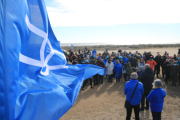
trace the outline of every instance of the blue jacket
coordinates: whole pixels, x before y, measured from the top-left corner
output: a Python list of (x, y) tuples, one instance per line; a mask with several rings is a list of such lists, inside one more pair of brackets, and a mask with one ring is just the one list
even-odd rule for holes
[(113, 60), (113, 64), (115, 65), (116, 64), (116, 60)]
[(166, 93), (164, 89), (160, 88), (159, 88), (152, 90), (148, 96), (147, 99), (150, 103), (150, 107), (152, 112), (162, 112), (163, 108), (164, 98), (166, 97)]
[(177, 63), (180, 67), (180, 62), (178, 61), (177, 62)]
[(94, 58), (97, 53), (95, 49), (93, 52), (92, 50), (93, 57), (94, 55)]
[(106, 61), (103, 57), (103, 61), (105, 65), (106, 63), (107, 62), (109, 61), (107, 59)]
[(126, 65), (129, 61), (127, 57), (125, 57), (127, 58), (123, 57), (123, 60)]
[(117, 62), (114, 66), (114, 69), (115, 73), (122, 73), (122, 68), (123, 68), (122, 64), (119, 63), (118, 65)]
[(138, 82), (139, 82), (136, 90), (132, 99), (130, 103), (132, 105), (139, 105), (141, 101), (141, 98), (144, 92), (143, 84), (137, 80), (134, 80), (130, 79), (130, 81), (126, 82), (124, 89), (124, 93), (126, 96), (126, 100), (129, 101), (130, 101), (131, 96), (134, 90), (137, 83)]
[(119, 64), (116, 63), (114, 67), (114, 70), (116, 74), (116, 78), (115, 76), (116, 79), (122, 76), (122, 68), (123, 68), (122, 64), (119, 63)]
[(80, 62), (84, 64), (87, 62), (83, 60), (83, 61)]

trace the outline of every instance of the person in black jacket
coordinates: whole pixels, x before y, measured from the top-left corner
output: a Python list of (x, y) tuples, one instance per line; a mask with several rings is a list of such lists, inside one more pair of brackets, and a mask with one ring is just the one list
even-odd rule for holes
[(157, 77), (158, 79), (158, 75), (160, 71), (160, 67), (162, 63), (162, 60), (160, 54), (158, 53), (159, 54), (155, 57), (154, 61), (158, 64), (155, 66), (154, 73), (155, 75), (156, 72), (157, 70)]
[[(105, 68), (105, 63), (104, 65), (103, 59), (100, 59), (97, 65), (103, 68)], [(103, 84), (103, 80), (104, 76), (100, 75), (99, 76), (99, 85), (100, 83)]]
[(174, 56), (175, 57), (173, 57), (176, 62), (178, 59), (175, 53)]
[(162, 60), (162, 65), (161, 63), (162, 71), (162, 76), (164, 79), (164, 73), (165, 75), (164, 70), (164, 64), (167, 58), (166, 59), (166, 55), (163, 55)]
[[(139, 80), (143, 85), (144, 89), (144, 93), (141, 100), (141, 107), (140, 111), (144, 111), (144, 108), (148, 110), (149, 108), (149, 103), (147, 99), (148, 94), (149, 94), (152, 89), (152, 84), (154, 80), (154, 74), (152, 69), (151, 69), (149, 64), (145, 64), (145, 71), (144, 71), (139, 79)], [(146, 107), (144, 107), (144, 103), (146, 97)]]
[(164, 79), (166, 84), (168, 84), (168, 79), (170, 79), (170, 66), (169, 59), (166, 59), (166, 60), (163, 66), (164, 68), (165, 79)]
[(78, 63), (77, 59), (74, 59), (72, 63), (72, 65), (78, 64)]
[(178, 76), (177, 74), (179, 73), (179, 67), (176, 61), (175, 60), (173, 66), (172, 64), (170, 70), (170, 74), (172, 81), (172, 85), (176, 86), (176, 83)]
[(134, 56), (135, 55), (131, 55), (131, 57), (129, 61), (131, 64), (131, 66), (136, 68), (137, 66), (137, 61)]

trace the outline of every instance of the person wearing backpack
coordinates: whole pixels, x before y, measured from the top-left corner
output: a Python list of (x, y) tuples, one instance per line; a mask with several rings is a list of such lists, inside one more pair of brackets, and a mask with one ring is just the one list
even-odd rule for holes
[(130, 81), (126, 82), (124, 89), (124, 93), (126, 96), (125, 107), (127, 112), (126, 119), (126, 120), (130, 120), (132, 111), (133, 108), (134, 110), (135, 116), (135, 120), (139, 120), (139, 112), (140, 108), (141, 98), (144, 92), (143, 84), (137, 80), (138, 78), (138, 76), (136, 72), (132, 72), (134, 73), (131, 73), (131, 77)]

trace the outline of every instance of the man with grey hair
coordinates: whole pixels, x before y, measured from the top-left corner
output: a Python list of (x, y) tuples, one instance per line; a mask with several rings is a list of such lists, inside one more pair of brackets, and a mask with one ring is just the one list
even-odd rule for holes
[[(147, 99), (148, 94), (149, 94), (152, 89), (152, 84), (154, 80), (154, 74), (152, 69), (151, 69), (149, 64), (145, 64), (145, 70), (140, 77), (139, 80), (143, 85), (144, 89), (144, 93), (141, 100), (141, 107), (140, 111), (144, 111), (144, 108), (147, 110), (149, 110), (149, 101)], [(144, 107), (145, 98), (146, 98), (146, 107)]]
[(132, 72), (134, 73), (131, 73), (131, 79), (136, 80), (138, 78), (138, 74), (136, 72)]
[(141, 98), (144, 92), (143, 84), (137, 80), (138, 78), (138, 74), (136, 72), (132, 72), (130, 78), (131, 78), (130, 81), (126, 82), (124, 89), (124, 93), (126, 96), (126, 101), (130, 102), (130, 107), (126, 108), (127, 112), (126, 120), (130, 120), (132, 111), (132, 108), (134, 108), (135, 118), (135, 120), (139, 120), (139, 113)]
[(150, 68), (150, 65), (149, 64), (145, 64), (144, 69), (149, 68)]

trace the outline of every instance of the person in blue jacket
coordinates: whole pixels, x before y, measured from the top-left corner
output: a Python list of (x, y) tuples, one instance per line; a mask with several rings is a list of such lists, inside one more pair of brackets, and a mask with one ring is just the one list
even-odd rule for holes
[(103, 57), (103, 61), (105, 65), (107, 61), (108, 63), (108, 57)]
[(177, 61), (177, 63), (180, 67), (180, 56)]
[(124, 63), (124, 64), (128, 64), (129, 62), (128, 58), (124, 55), (123, 59)]
[(163, 109), (164, 99), (166, 97), (166, 93), (164, 89), (162, 88), (162, 84), (163, 85), (161, 80), (159, 79), (158, 79), (154, 81), (153, 85), (153, 89), (147, 97), (147, 99), (150, 103), (150, 107), (152, 112), (153, 120), (161, 120), (161, 113)]
[[(135, 120), (139, 120), (139, 116), (140, 106), (141, 98), (144, 92), (143, 84), (137, 80), (138, 78), (138, 76), (136, 72), (132, 72), (134, 73), (131, 73), (131, 77), (130, 81), (126, 82), (124, 89), (124, 93), (126, 96), (126, 100), (130, 102), (130, 108), (126, 108), (127, 112), (126, 120), (130, 120), (132, 111), (132, 108), (134, 108), (135, 118)], [(134, 97), (133, 95), (131, 102), (130, 100), (134, 90), (137, 83), (138, 81), (138, 85), (134, 94)]]
[(116, 59), (114, 57), (113, 62), (114, 66), (116, 63)]
[(119, 58), (120, 63), (124, 66), (124, 64), (123, 57), (121, 55)]
[(94, 57), (94, 59), (97, 53), (95, 49), (92, 51), (92, 53)]
[(123, 69), (122, 63), (121, 65), (119, 60), (116, 60), (116, 64), (114, 66), (114, 70), (116, 74), (115, 79), (116, 77), (116, 82), (120, 82), (120, 79), (122, 75), (122, 67)]

